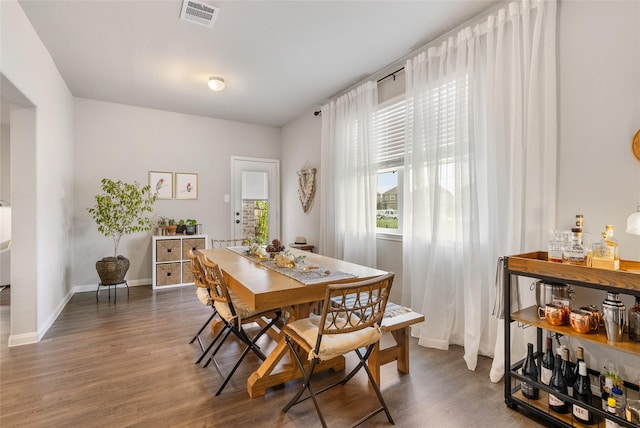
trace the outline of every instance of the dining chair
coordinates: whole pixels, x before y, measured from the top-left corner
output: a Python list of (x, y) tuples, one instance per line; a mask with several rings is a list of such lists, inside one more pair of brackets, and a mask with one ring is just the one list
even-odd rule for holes
[[(345, 385), (360, 369), (364, 369), (381, 405), (351, 426), (357, 426), (384, 410), (390, 424), (394, 422), (377, 384), (367, 364), (369, 358), (382, 334), (380, 327), (394, 277), (394, 272), (376, 278), (345, 284), (331, 284), (327, 286), (321, 314), (293, 321), (284, 326), (283, 331), (286, 342), (304, 378), (299, 390), (283, 409), (285, 413), (294, 405), (311, 398), (323, 427), (327, 426), (318, 403), (317, 395), (340, 384)], [(315, 368), (321, 362), (353, 352), (358, 356), (357, 366), (341, 380), (315, 392), (310, 381)], [(310, 363), (307, 370), (302, 360), (305, 353)], [(301, 398), (306, 389), (309, 395)]]
[[(281, 320), (282, 312), (280, 308), (262, 312), (257, 312), (250, 309), (248, 305), (228, 289), (226, 280), (218, 264), (204, 256), (198, 255), (205, 272), (205, 276), (215, 308), (223, 322), (224, 326), (212, 343), (216, 343), (221, 336), (222, 338), (218, 345), (210, 355), (204, 367), (208, 366), (231, 333), (246, 345), (238, 360), (221, 385), (215, 395), (219, 395), (223, 390), (239, 366), (250, 351), (254, 352), (263, 362), (266, 358), (257, 342), (268, 330)], [(260, 331), (252, 338), (246, 332), (244, 325), (256, 322), (262, 319), (268, 319)]]
[(196, 288), (196, 294), (201, 303), (212, 308), (213, 312), (193, 337), (189, 343), (190, 344), (197, 340), (200, 346), (202, 353), (200, 357), (195, 363), (199, 363), (204, 357), (210, 349), (212, 345), (210, 345), (206, 350), (200, 336), (203, 331), (208, 327), (217, 313), (215, 307), (211, 298), (207, 282), (206, 282), (204, 270), (197, 256), (196, 256), (191, 249), (187, 254), (187, 256), (190, 261), (190, 270), (191, 270)]

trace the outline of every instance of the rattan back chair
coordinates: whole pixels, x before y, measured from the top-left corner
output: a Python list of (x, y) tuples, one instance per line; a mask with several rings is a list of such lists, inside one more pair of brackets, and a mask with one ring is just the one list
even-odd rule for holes
[(203, 305), (210, 306), (213, 312), (189, 342), (191, 344), (197, 340), (202, 352), (201, 356), (195, 363), (199, 363), (206, 354), (210, 348), (205, 349), (204, 345), (200, 336), (202, 333), (210, 324), (217, 313), (214, 305), (209, 293), (209, 289), (205, 277), (205, 272), (197, 256), (196, 256), (191, 249), (187, 254), (187, 256), (190, 261), (189, 267), (194, 279), (194, 284), (196, 287), (196, 295)]
[[(229, 290), (224, 276), (218, 264), (199, 254), (199, 258), (205, 271), (205, 276), (214, 305), (221, 319), (225, 323), (224, 327), (216, 337), (212, 343), (217, 342), (218, 338), (223, 338), (211, 354), (205, 365), (208, 366), (228, 337), (232, 333), (246, 345), (235, 365), (226, 377), (216, 393), (217, 396), (222, 392), (233, 375), (248, 353), (252, 350), (262, 361), (267, 358), (256, 343), (268, 330), (281, 320), (282, 312), (281, 308), (262, 312), (252, 311), (247, 304)], [(258, 321), (258, 319), (267, 320), (261, 330), (251, 338), (244, 329), (244, 325)]]
[[(346, 384), (359, 370), (364, 369), (381, 405), (352, 426), (358, 425), (384, 410), (388, 420), (393, 425), (393, 420), (376, 382), (367, 365), (367, 361), (382, 335), (380, 328), (394, 277), (392, 272), (376, 278), (347, 284), (331, 284), (327, 288), (320, 317), (315, 315), (288, 323), (283, 330), (286, 342), (304, 378), (300, 389), (284, 408), (282, 412), (286, 412), (293, 406), (309, 398), (313, 400), (316, 411), (324, 428), (326, 423), (315, 396), (339, 384)], [(354, 351), (358, 355), (359, 363), (341, 380), (315, 392), (310, 382), (314, 370), (319, 363)], [(305, 354), (310, 363), (307, 370), (302, 360)], [(301, 398), (307, 388), (310, 395)]]
[(211, 239), (212, 248), (219, 248), (239, 246), (248, 245), (249, 239), (245, 238), (237, 238), (233, 239)]

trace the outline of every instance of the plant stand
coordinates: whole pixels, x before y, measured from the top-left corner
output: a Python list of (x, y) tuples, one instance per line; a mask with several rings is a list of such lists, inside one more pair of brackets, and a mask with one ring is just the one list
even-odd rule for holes
[(129, 298), (129, 288), (126, 280), (123, 280), (125, 281), (119, 283), (113, 284), (104, 284), (100, 282), (96, 291), (96, 304), (100, 303), (99, 302), (99, 292), (102, 286), (103, 287), (107, 287), (108, 289), (108, 297), (110, 301), (110, 291), (111, 287), (114, 287), (114, 304), (116, 304), (117, 292), (117, 286), (123, 284), (126, 286), (127, 290), (127, 295)]

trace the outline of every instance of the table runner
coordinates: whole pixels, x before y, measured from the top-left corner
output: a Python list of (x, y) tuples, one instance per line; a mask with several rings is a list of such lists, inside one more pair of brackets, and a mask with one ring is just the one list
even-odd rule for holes
[(248, 254), (249, 246), (240, 246), (238, 247), (227, 247), (227, 249), (249, 259), (255, 263), (260, 264), (268, 268), (278, 272), (305, 285), (311, 285), (315, 284), (342, 280), (355, 277), (357, 276), (337, 270), (333, 270), (325, 266), (314, 264), (308, 264), (307, 267), (314, 267), (311, 269), (305, 270), (298, 268), (289, 268), (276, 266), (275, 261), (271, 259), (262, 259)]

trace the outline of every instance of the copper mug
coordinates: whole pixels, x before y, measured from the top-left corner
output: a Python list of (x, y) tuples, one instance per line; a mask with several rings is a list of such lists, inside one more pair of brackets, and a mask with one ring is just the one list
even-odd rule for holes
[(594, 305), (590, 305), (586, 306), (580, 307), (580, 310), (586, 311), (591, 313), (592, 315), (596, 320), (596, 329), (601, 325), (603, 320), (602, 318), (602, 314), (598, 308)]
[(582, 308), (575, 310), (571, 311), (570, 316), (570, 324), (573, 330), (579, 333), (586, 333), (597, 330), (599, 325), (599, 312), (595, 313), (591, 311)]
[(544, 317), (549, 324), (554, 325), (562, 325), (566, 324), (569, 320), (569, 316), (571, 311), (570, 307), (560, 304), (549, 303), (545, 305)]

